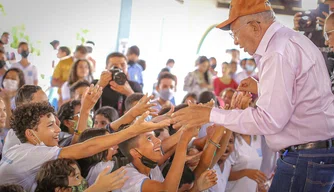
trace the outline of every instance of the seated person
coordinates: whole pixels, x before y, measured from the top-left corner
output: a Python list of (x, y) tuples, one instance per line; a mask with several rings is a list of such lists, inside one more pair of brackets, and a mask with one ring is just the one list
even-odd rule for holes
[[(187, 146), (192, 137), (193, 129), (190, 128), (183, 133), (177, 145), (174, 160), (166, 177), (164, 178), (158, 166), (158, 161), (162, 158), (161, 145), (161, 141), (157, 138), (155, 136), (153, 132), (147, 132), (125, 141), (119, 144), (119, 148), (123, 155), (124, 155), (129, 159), (131, 163), (125, 166), (126, 174), (129, 178), (121, 189), (115, 191), (127, 192), (140, 191), (144, 192), (159, 191), (177, 191), (181, 177), (183, 172), (184, 164), (186, 160), (186, 154)], [(124, 125), (121, 130), (127, 130), (129, 125)]]
[[(84, 142), (62, 148), (58, 148), (59, 134), (61, 130), (56, 124), (56, 121), (54, 109), (47, 103), (29, 103), (18, 107), (13, 113), (11, 125), (22, 144), (14, 146), (4, 153), (0, 163), (0, 184), (11, 183), (16, 183), (24, 187), (25, 191), (34, 191), (35, 187), (35, 177), (41, 165), (47, 161), (59, 158), (82, 159), (103, 151), (137, 135), (163, 127), (169, 124), (168, 122), (153, 123), (143, 121), (149, 113), (145, 113), (130, 126), (125, 130), (112, 134), (93, 138)], [(84, 96), (89, 100), (96, 101), (94, 98), (98, 98), (102, 91), (93, 87), (90, 93)], [(85, 112), (86, 114), (93, 108), (94, 102), (83, 102), (81, 118)], [(24, 166), (28, 161), (30, 166)], [(77, 132), (78, 136), (82, 132)]]
[(99, 86), (104, 88), (103, 93), (100, 99), (97, 103), (94, 109), (96, 110), (104, 106), (110, 106), (114, 108), (118, 111), (120, 117), (124, 114), (125, 108), (124, 102), (127, 97), (136, 92), (142, 93), (142, 89), (140, 85), (136, 82), (129, 80), (126, 81), (124, 85), (120, 85), (115, 82), (112, 78), (112, 74), (109, 70), (115, 67), (119, 68), (123, 71), (125, 75), (128, 75), (127, 69), (128, 69), (126, 57), (121, 53), (115, 52), (108, 55), (106, 61), (106, 71), (102, 72), (100, 80), (97, 83)]
[[(106, 168), (109, 167), (110, 170), (114, 170), (114, 167), (115, 163), (112, 159), (113, 155), (117, 154), (117, 145), (106, 150), (89, 157), (77, 160), (78, 163), (81, 169), (81, 173), (83, 177), (87, 180), (89, 186), (93, 185), (99, 174), (101, 172)], [(109, 133), (106, 129), (102, 128), (91, 128), (93, 129), (88, 129), (83, 132), (80, 136), (78, 142), (80, 143), (92, 138), (104, 135), (108, 135)]]
[(90, 83), (88, 81), (84, 80), (82, 81), (78, 81), (71, 86), (70, 88), (70, 92), (71, 98), (75, 99), (76, 100), (81, 100), (84, 93), (85, 93), (86, 89), (90, 87)]
[(153, 108), (159, 111), (163, 108), (166, 108), (171, 106), (172, 105), (170, 101), (174, 96), (174, 94), (176, 90), (176, 77), (170, 73), (165, 72), (167, 73), (162, 73), (159, 77), (158, 82), (156, 88), (159, 94), (159, 97), (155, 100), (151, 102), (158, 104), (154, 107)]
[[(47, 96), (40, 86), (32, 85), (23, 85), (18, 91), (15, 98), (15, 105), (18, 106), (22, 105), (26, 103), (45, 102), (49, 101), (48, 100)], [(20, 141), (15, 134), (14, 130), (10, 129), (8, 132), (4, 142), (3, 149), (3, 153), (4, 153), (11, 147), (17, 144), (18, 144), (22, 143)], [(10, 109), (6, 108), (7, 112), (8, 125), (12, 113)], [(10, 125), (7, 126), (10, 127)]]
[(94, 128), (106, 128), (106, 126), (112, 122), (113, 122), (119, 118), (118, 112), (113, 108), (108, 106), (105, 106), (99, 109), (95, 112), (94, 121)]
[(65, 192), (69, 191), (76, 192), (74, 191), (97, 192), (107, 192), (121, 187), (126, 179), (124, 176), (125, 174), (124, 169), (122, 168), (114, 172), (115, 173), (108, 174), (109, 168), (106, 168), (99, 173), (99, 176), (95, 183), (88, 188), (87, 184), (81, 175), (79, 167), (75, 160), (63, 158), (45, 162), (41, 167), (36, 177), (37, 186), (35, 192), (44, 192), (48, 191), (57, 192)]

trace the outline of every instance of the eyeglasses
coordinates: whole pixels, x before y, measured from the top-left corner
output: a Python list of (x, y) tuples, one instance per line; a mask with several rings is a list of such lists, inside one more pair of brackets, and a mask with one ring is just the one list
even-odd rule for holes
[[(254, 22), (254, 21), (250, 21), (244, 24), (240, 27), (238, 28), (240, 29), (238, 29), (233, 32), (234, 31), (229, 32), (229, 33), (233, 40), (234, 39), (238, 40), (238, 37), (236, 37), (236, 34), (243, 28), (252, 22)], [(259, 21), (255, 21), (256, 23), (260, 24), (260, 22)]]
[(327, 42), (329, 39), (329, 37), (330, 33), (334, 32), (334, 30), (329, 30), (331, 31), (324, 32), (324, 37)]

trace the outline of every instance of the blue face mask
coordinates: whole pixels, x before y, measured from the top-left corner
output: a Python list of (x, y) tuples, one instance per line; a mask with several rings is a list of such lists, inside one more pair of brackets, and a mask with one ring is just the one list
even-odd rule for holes
[(256, 66), (246, 64), (245, 68), (246, 70), (246, 71), (250, 72), (254, 71)]
[(163, 89), (159, 91), (159, 94), (162, 99), (166, 101), (167, 101), (171, 100), (174, 96), (174, 91), (171, 89), (170, 89), (166, 88), (168, 89)]

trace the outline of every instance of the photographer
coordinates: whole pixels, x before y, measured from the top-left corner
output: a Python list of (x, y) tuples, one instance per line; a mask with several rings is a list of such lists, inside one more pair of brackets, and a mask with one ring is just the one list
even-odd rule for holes
[(97, 83), (98, 83), (100, 87), (104, 87), (102, 96), (95, 106), (95, 111), (103, 106), (110, 106), (114, 108), (118, 111), (120, 117), (122, 116), (125, 110), (124, 102), (127, 97), (128, 96), (136, 92), (142, 93), (142, 88), (137, 82), (131, 81), (127, 79), (128, 73), (127, 68), (128, 70), (127, 60), (123, 53), (115, 52), (108, 55), (106, 61), (106, 71), (102, 72), (100, 79)]
[[(311, 14), (319, 11), (321, 6), (325, 4), (329, 4), (329, 9), (324, 12), (320, 13), (321, 17), (316, 17), (316, 21), (312, 21), (308, 20), (303, 26), (303, 21), (301, 21), (303, 16), (303, 12), (299, 12), (294, 15), (294, 30), (299, 31), (304, 31), (304, 35), (308, 37), (320, 50), (324, 56), (329, 74), (331, 76), (333, 75), (334, 65), (334, 56), (332, 52), (333, 51), (329, 49), (325, 43), (325, 40), (323, 36), (323, 30), (316, 30), (316, 24), (319, 24), (320, 27), (323, 28), (325, 19), (323, 18), (322, 17), (327, 17), (328, 15), (327, 11), (332, 12), (334, 12), (334, 1), (332, 0), (324, 0), (324, 4), (320, 3), (318, 8), (315, 11), (311, 11)], [(306, 30), (303, 28), (307, 28)]]

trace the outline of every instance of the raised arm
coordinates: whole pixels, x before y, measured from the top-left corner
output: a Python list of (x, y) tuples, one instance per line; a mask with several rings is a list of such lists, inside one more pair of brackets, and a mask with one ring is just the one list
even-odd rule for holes
[(202, 173), (209, 168), (213, 159), (214, 155), (214, 154), (219, 146), (220, 139), (221, 139), (225, 130), (225, 128), (221, 126), (214, 125), (209, 127), (208, 127), (207, 131), (208, 139), (207, 143), (205, 147), (199, 163), (194, 172), (196, 178), (199, 178)]
[(64, 148), (60, 151), (59, 158), (79, 159), (91, 156), (95, 154), (108, 149), (113, 146), (117, 145), (122, 142), (142, 133), (148, 132), (170, 125), (169, 120), (163, 121), (159, 123), (147, 122), (144, 119), (148, 116), (149, 112), (146, 112), (133, 124), (128, 128), (124, 130), (111, 134), (103, 136), (96, 137), (88, 140), (84, 142), (72, 145)]
[(149, 96), (146, 94), (139, 100), (137, 104), (121, 117), (115, 121), (111, 123), (110, 124), (110, 128), (114, 130), (115, 131), (117, 131), (120, 126), (124, 124), (128, 124), (132, 122), (139, 116), (143, 113), (147, 111), (151, 112), (150, 113), (150, 115), (154, 115), (157, 111), (156, 110), (151, 108), (152, 107), (156, 105), (157, 104), (149, 103), (149, 101), (155, 96)]
[(177, 145), (177, 146), (173, 162), (172, 163), (171, 167), (164, 181), (165, 182), (160, 182), (148, 179), (143, 182), (142, 189), (143, 192), (160, 191), (177, 191), (183, 171), (185, 162), (186, 160), (186, 156), (187, 146), (191, 139), (194, 133), (195, 129), (196, 128), (188, 128), (188, 129), (184, 131), (180, 140)]
[(77, 127), (76, 128), (75, 132), (72, 138), (71, 145), (75, 144), (78, 140), (81, 133), (87, 129), (87, 123), (90, 113), (90, 112), (102, 94), (102, 88), (98, 85), (91, 85), (86, 91), (83, 97), (81, 105), (80, 114)]

